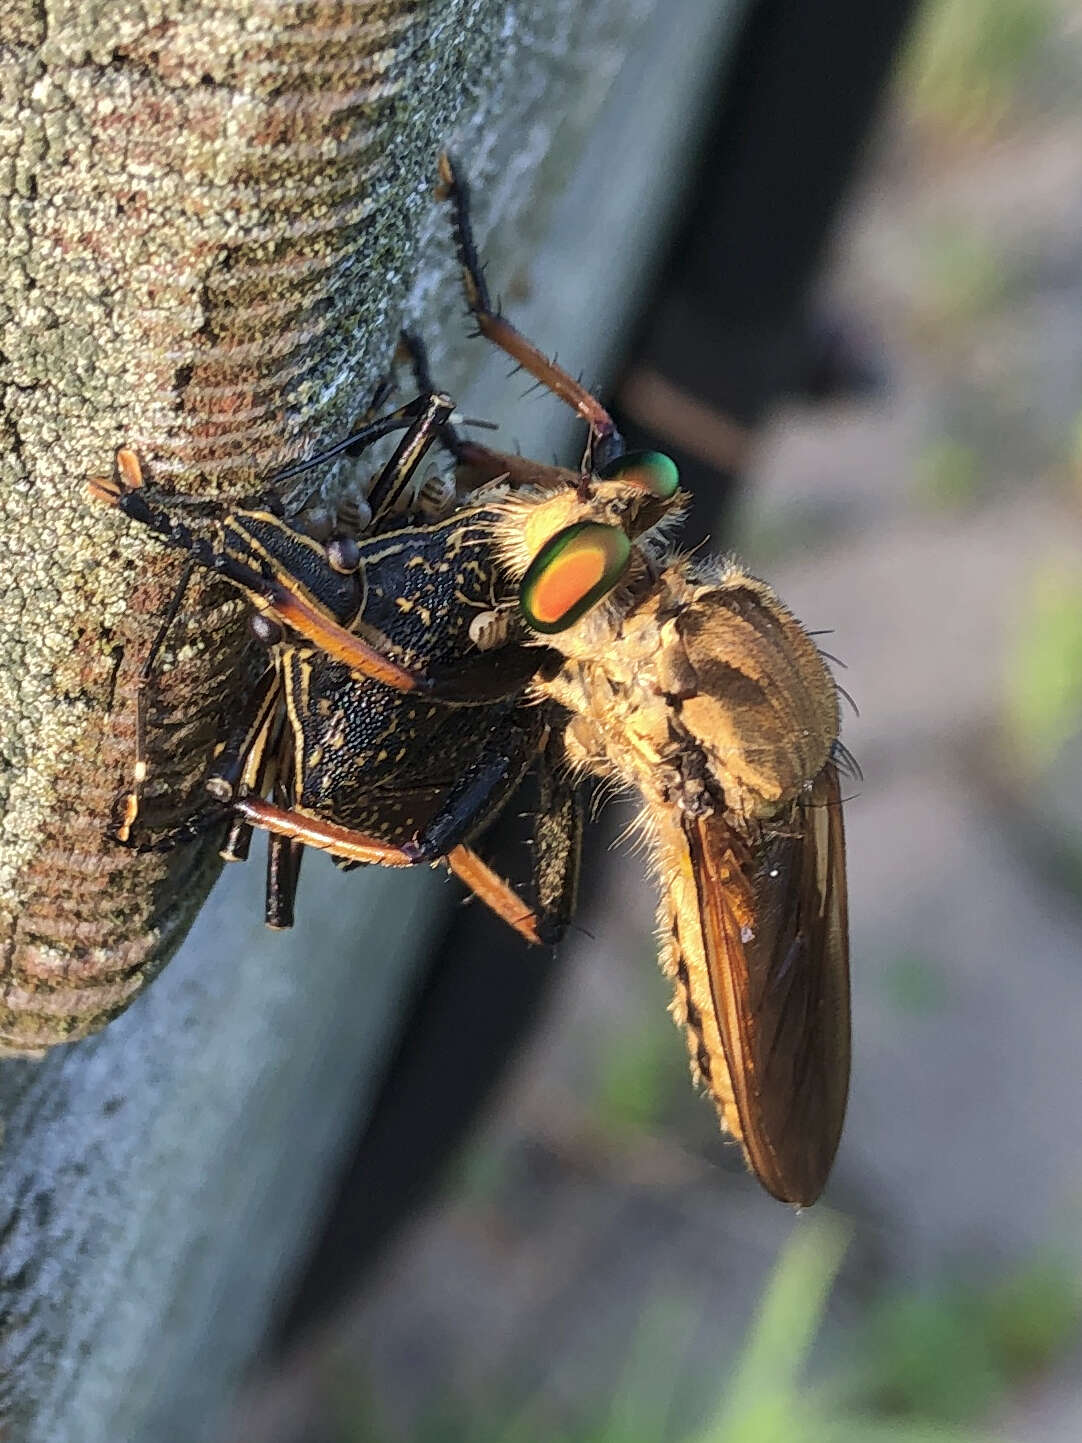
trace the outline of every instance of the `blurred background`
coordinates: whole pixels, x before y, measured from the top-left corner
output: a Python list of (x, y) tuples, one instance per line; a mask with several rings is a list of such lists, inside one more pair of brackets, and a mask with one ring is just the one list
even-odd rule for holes
[[(1082, 1066), (1082, 7), (1065, 0), (932, 0), (923, 6), (879, 5), (875, 21), (847, 24), (845, 5), (811, 43), (780, 4), (752, 4), (719, 81), (720, 109), (704, 118), (694, 175), (613, 365), (609, 388), (628, 433), (675, 454), (698, 492), (692, 533), (739, 552), (846, 665), (844, 739), (865, 773), (848, 806), (855, 1067), (847, 1127), (826, 1199), (802, 1217), (768, 1199), (717, 1134), (712, 1107), (693, 1093), (652, 938), (655, 899), (639, 858), (605, 848), (630, 816), (618, 803), (600, 821), (578, 921), (553, 967), (517, 956), (469, 910), (460, 913), (418, 992), (413, 1036), (402, 1043), (308, 1267), (226, 1436), (269, 1443), (625, 1443), (793, 1440), (1076, 1440), (1082, 1436)], [(816, 85), (852, 99), (814, 134)], [(528, 266), (504, 292), (512, 316), (532, 299)]]

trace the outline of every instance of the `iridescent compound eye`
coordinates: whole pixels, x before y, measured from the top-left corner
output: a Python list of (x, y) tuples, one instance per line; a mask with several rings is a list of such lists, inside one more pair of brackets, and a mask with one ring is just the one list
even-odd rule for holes
[(597, 479), (604, 481), (617, 480), (640, 488), (658, 499), (666, 500), (674, 495), (679, 485), (679, 472), (674, 462), (667, 456), (657, 451), (639, 451), (625, 454), (608, 463), (596, 472)]
[(555, 633), (570, 627), (617, 584), (627, 567), (631, 550), (630, 541), (622, 529), (590, 521), (582, 521), (557, 532), (541, 549), (526, 572), (520, 588), (520, 605), (526, 620), (533, 629), (542, 633)]

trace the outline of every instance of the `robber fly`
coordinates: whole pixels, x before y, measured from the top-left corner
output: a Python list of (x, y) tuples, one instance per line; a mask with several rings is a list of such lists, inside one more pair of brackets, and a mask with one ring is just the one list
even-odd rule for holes
[[(576, 782), (586, 775), (618, 781), (641, 800), (641, 825), (659, 882), (662, 965), (675, 984), (674, 1017), (685, 1028), (692, 1067), (764, 1188), (785, 1202), (810, 1204), (826, 1181), (843, 1126), (849, 1071), (847, 919), (837, 689), (814, 642), (769, 587), (734, 563), (693, 563), (668, 537), (686, 502), (673, 463), (658, 453), (625, 454), (613, 421), (597, 400), (522, 337), (489, 303), (471, 237), (465, 191), (449, 159), (440, 161), (469, 305), (480, 331), (579, 413), (589, 426), (585, 455), (577, 471), (546, 467), (463, 440), (451, 426), (451, 399), (433, 390), (304, 467), (400, 426), (406, 435), (373, 487), (371, 532), (321, 547), (268, 507), (218, 508), (208, 534), (199, 534), (144, 490), (133, 452), (123, 451), (115, 481), (94, 483), (93, 491), (227, 579), (247, 596), (273, 662), (211, 766), (207, 789), (231, 825), (224, 855), (241, 855), (253, 826), (271, 833), (270, 920), (289, 922), (301, 848), (315, 845), (344, 862), (406, 865), (443, 859), (495, 910), (532, 941), (558, 935), (572, 907), (581, 807)], [(470, 846), (533, 765), (542, 769), (536, 901), (531, 908), (482, 862)], [(459, 489), (454, 510), (438, 523), (391, 525), (390, 500), (408, 485), (422, 456), (437, 441), (453, 455)]]

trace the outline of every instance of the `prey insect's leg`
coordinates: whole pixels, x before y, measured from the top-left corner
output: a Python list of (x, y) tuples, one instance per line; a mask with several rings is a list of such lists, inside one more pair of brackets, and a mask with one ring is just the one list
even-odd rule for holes
[(543, 465), (524, 456), (498, 451), (471, 441), (463, 441), (460, 448), (456, 475), (461, 485), (468, 489), (484, 485), (491, 481), (503, 481), (512, 488), (528, 486), (537, 489), (555, 489), (565, 486), (579, 486), (580, 473), (563, 467)]
[[(434, 395), (437, 391), (431, 372), (427, 350), (421, 338), (415, 331), (403, 330), (400, 334), (400, 350), (409, 362), (419, 394), (424, 395)], [(465, 443), (449, 420), (441, 424), (439, 431), (440, 444), (457, 460)]]
[[(293, 927), (295, 900), (304, 848), (303, 842), (271, 832), (268, 842), (265, 912), (265, 923), (275, 931)], [(275, 803), (284, 808), (290, 807), (296, 799), (293, 781), (294, 752), (288, 728), (283, 730), (277, 753), (273, 794)]]
[(493, 911), (533, 944), (549, 939), (545, 920), (465, 843), (466, 839), (495, 818), (522, 781), (542, 742), (543, 719), (538, 711), (531, 711), (525, 721), (509, 726), (501, 739), (491, 741), (476, 762), (447, 795), (438, 813), (430, 819), (415, 841), (403, 849), (420, 861), (445, 857), (449, 868)]
[(439, 808), (423, 827), (413, 842), (402, 849), (418, 861), (434, 861), (448, 854), (494, 819), (517, 788), (536, 757), (542, 740), (543, 719), (537, 708), (525, 709), (488, 739), (478, 757), (448, 791)]
[(308, 458), (292, 464), (268, 478), (268, 485), (277, 488), (280, 484), (343, 455), (354, 458), (375, 441), (396, 430), (402, 430), (410, 428), (423, 410), (426, 397), (419, 397), (385, 416), (367, 422), (350, 435)]
[(265, 918), (266, 925), (274, 930), (287, 930), (294, 925), (295, 916), (294, 909), (304, 844), (277, 834), (271, 834), (268, 843)]
[(253, 830), (252, 825), (240, 819), (234, 818), (219, 851), (220, 858), (226, 862), (242, 862), (248, 859)]
[[(269, 668), (259, 680), (240, 717), (218, 753), (208, 773), (205, 785), (209, 793), (224, 804), (230, 802), (238, 791), (262, 793), (266, 785), (270, 766), (277, 751), (279, 739), (285, 729), (283, 720), (279, 715), (280, 685), (277, 668)], [(224, 861), (245, 861), (248, 856), (252, 832), (251, 825), (235, 817), (219, 853)]]
[(462, 271), (467, 303), (481, 334), (503, 350), (553, 393), (576, 411), (589, 425), (590, 433), (583, 469), (592, 470), (622, 454), (623, 442), (610, 415), (595, 397), (534, 345), (493, 309), (481, 271), (470, 224), (468, 190), (448, 154), (442, 153), (439, 163), (443, 197), (449, 201), (452, 209), (454, 235)]
[[(415, 865), (420, 859), (402, 849), (343, 827), (295, 812), (255, 798), (245, 797), (235, 803), (236, 811), (250, 824), (350, 861), (397, 867)], [(536, 914), (468, 847), (458, 845), (447, 857), (448, 864), (488, 905), (531, 942), (540, 942)]]
[[(468, 774), (451, 789), (437, 813), (430, 819), (415, 841), (400, 847), (282, 805), (280, 799), (289, 793), (276, 790), (274, 803), (245, 795), (235, 803), (238, 815), (251, 824), (262, 827), (290, 843), (312, 845), (345, 860), (391, 866), (406, 866), (446, 859), (450, 868), (471, 886), (488, 905), (531, 941), (542, 940), (538, 914), (465, 845), (463, 841), (495, 817), (514, 791), (537, 753), (543, 722), (534, 712), (524, 722), (511, 724), (497, 740), (492, 741)], [(284, 874), (287, 863), (282, 860), (277, 863)]]
[(330, 853), (345, 860), (363, 863), (401, 867), (414, 865), (418, 859), (400, 848), (349, 828), (302, 813), (253, 796), (243, 796), (233, 804), (237, 815), (251, 825)]
[(128, 847), (137, 854), (167, 853), (200, 839), (208, 832), (221, 825), (230, 817), (230, 809), (217, 804), (213, 804), (202, 812), (152, 841), (126, 843)]
[(193, 560), (188, 560), (172, 599), (138, 676), (135, 697), (135, 758), (132, 790), (119, 798), (115, 811), (120, 815), (113, 828), (114, 839), (124, 845), (129, 842), (133, 825), (139, 813), (143, 789), (148, 773), (146, 726), (146, 694), (158, 655), (181, 607), (196, 564)]
[(439, 437), (444, 426), (454, 409), (454, 404), (450, 397), (442, 393), (434, 392), (420, 398), (421, 408), (390, 459), (377, 478), (369, 492), (368, 501), (372, 511), (373, 522), (377, 523), (392, 512), (427, 451)]
[(238, 789), (255, 789), (257, 776), (263, 767), (267, 752), (267, 746), (280, 699), (279, 673), (275, 667), (269, 667), (259, 679), (226, 740), (217, 751), (206, 780), (206, 789), (218, 800), (225, 802), (231, 801)]
[[(544, 466), (516, 454), (503, 452), (465, 438), (448, 421), (439, 428), (439, 443), (456, 459), (458, 480), (468, 488), (475, 488), (497, 479), (504, 480), (513, 487), (528, 485), (546, 488), (554, 488), (563, 484), (578, 485), (578, 473), (559, 467)], [(427, 396), (435, 393), (426, 350), (420, 338), (413, 332), (402, 331), (401, 346), (410, 362), (419, 391)]]

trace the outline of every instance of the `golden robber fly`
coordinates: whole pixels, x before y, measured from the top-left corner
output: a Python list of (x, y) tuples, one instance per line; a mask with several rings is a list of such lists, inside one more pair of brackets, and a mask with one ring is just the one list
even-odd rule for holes
[[(440, 159), (444, 194), (451, 202), (468, 303), (481, 332), (578, 412), (590, 428), (580, 469), (551, 468), (462, 439), (451, 425), (452, 401), (432, 388), (419, 347), (413, 357), (423, 393), (416, 401), (274, 479), (276, 483), (398, 427), (407, 433), (369, 491), (369, 519), (359, 539), (336, 536), (322, 546), (293, 527), (277, 508), (220, 509), (211, 540), (147, 499), (133, 453), (121, 452), (117, 481), (93, 483), (93, 491), (234, 583), (254, 604), (255, 631), (273, 662), (211, 767), (207, 788), (231, 822), (224, 856), (243, 856), (253, 826), (272, 834), (268, 919), (289, 925), (302, 846), (323, 848), (342, 861), (402, 865), (442, 859), (495, 910), (534, 942), (560, 931), (572, 903), (581, 811), (573, 781), (588, 775), (619, 783), (641, 800), (641, 827), (658, 878), (662, 967), (675, 983), (674, 1015), (686, 1032), (692, 1067), (764, 1188), (788, 1203), (813, 1203), (827, 1180), (843, 1127), (849, 1074), (849, 991), (844, 833), (839, 778), (850, 759), (839, 741), (838, 690), (814, 641), (770, 588), (734, 562), (694, 562), (669, 539), (686, 503), (673, 462), (655, 451), (629, 455), (603, 406), (492, 310), (476, 260), (464, 188), (447, 156)], [(534, 763), (552, 805), (541, 810), (537, 908), (526, 906), (469, 847)], [(397, 505), (435, 442), (454, 457), (454, 486), (447, 516), (403, 518)], [(138, 791), (124, 794), (122, 836), (128, 837), (139, 809)]]

